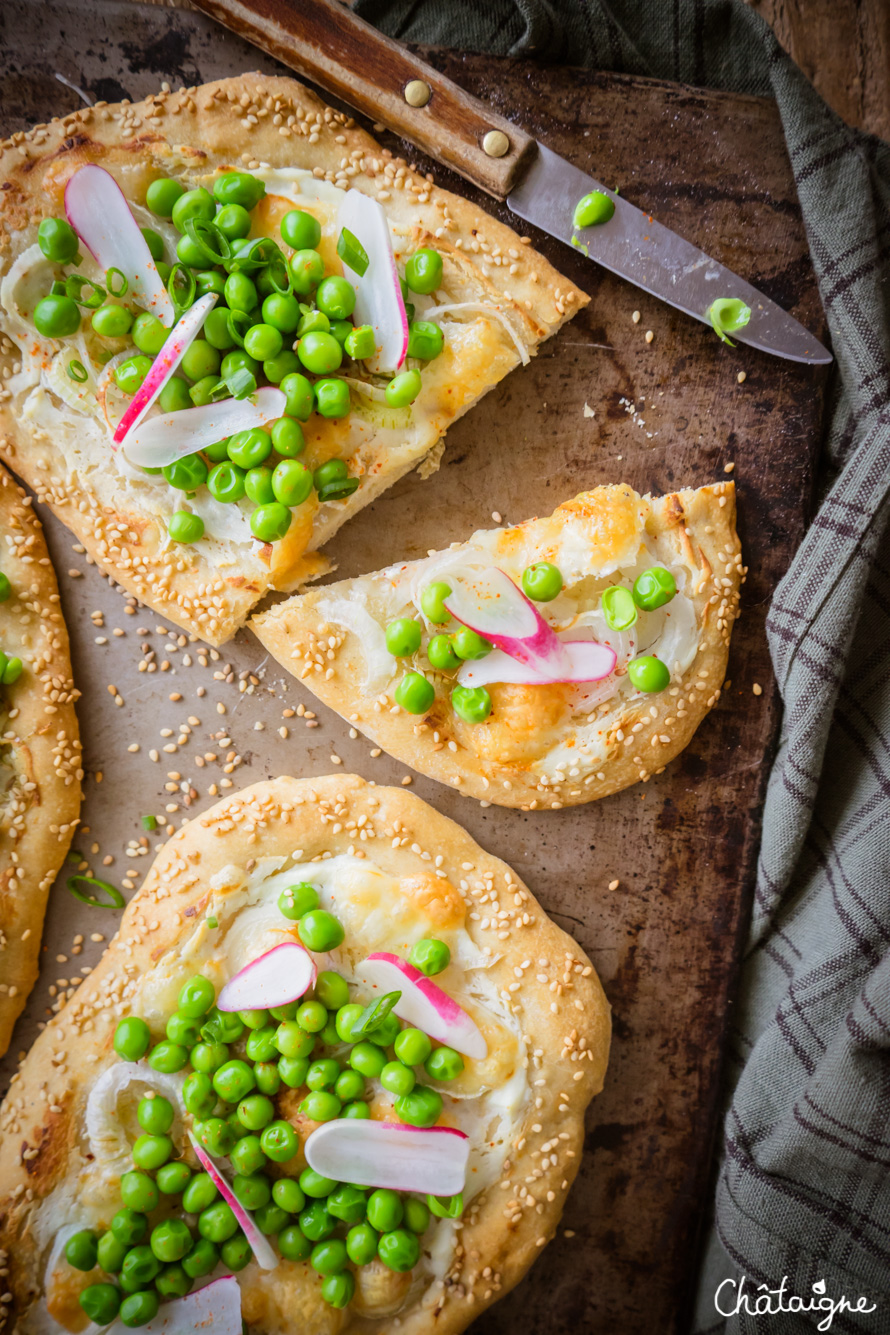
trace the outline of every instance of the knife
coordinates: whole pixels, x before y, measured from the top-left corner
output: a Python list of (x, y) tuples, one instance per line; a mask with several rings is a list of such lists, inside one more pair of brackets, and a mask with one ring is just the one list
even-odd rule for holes
[[(833, 358), (812, 333), (770, 299), (714, 259), (496, 113), (334, 0), (191, 0), (196, 7), (329, 92), (413, 143), (502, 202), (520, 217), (563, 242), (580, 248), (593, 260), (661, 300), (708, 324), (711, 304), (718, 298), (738, 298), (751, 310), (749, 322), (731, 334), (737, 341), (798, 363), (828, 364)], [(575, 205), (591, 191), (604, 192), (615, 204), (615, 214), (605, 223), (577, 230), (572, 222)]]

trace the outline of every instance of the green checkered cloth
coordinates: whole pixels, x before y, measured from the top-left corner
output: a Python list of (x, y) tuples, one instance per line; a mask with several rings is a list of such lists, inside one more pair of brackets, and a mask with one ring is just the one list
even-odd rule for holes
[[(713, 1297), (721, 1281), (745, 1279), (752, 1309), (760, 1284), (808, 1299), (867, 1296), (879, 1309), (871, 1316), (836, 1315), (832, 1331), (890, 1331), (890, 698), (890, 539), (887, 534), (890, 435), (890, 146), (844, 125), (827, 107), (755, 13), (739, 0), (441, 0), (358, 0), (355, 11), (396, 38), (505, 55), (511, 54), (776, 97), (836, 358), (818, 512), (774, 598), (768, 620), (769, 647), (785, 706), (781, 742), (768, 787), (754, 907), (730, 1049), (730, 1086), (713, 1220), (700, 1283), (696, 1330), (790, 1335), (813, 1329), (825, 1316), (718, 1314)], [(720, 1292), (723, 1312), (734, 1309), (738, 1290), (727, 1283)]]

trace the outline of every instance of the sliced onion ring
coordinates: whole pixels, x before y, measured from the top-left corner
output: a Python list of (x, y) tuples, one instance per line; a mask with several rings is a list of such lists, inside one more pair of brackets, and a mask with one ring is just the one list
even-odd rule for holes
[(126, 443), (126, 436), (140, 424), (180, 364), (186, 352), (200, 331), (205, 319), (212, 309), (217, 299), (216, 293), (208, 293), (200, 298), (177, 322), (156, 357), (142, 384), (135, 394), (115, 429), (113, 438), (115, 446)]
[(186, 455), (204, 449), (222, 439), (240, 431), (262, 426), (284, 414), (287, 402), (285, 394), (277, 388), (265, 387), (249, 398), (238, 400), (232, 398), (151, 418), (141, 423), (128, 437), (125, 449), (130, 461), (140, 467), (163, 467)]
[[(139, 1328), (147, 1335), (203, 1335), (212, 1330), (213, 1335), (241, 1335), (242, 1325), (240, 1286), (234, 1276), (230, 1274), (220, 1276), (201, 1288), (182, 1297), (162, 1304), (156, 1317)], [(128, 1335), (130, 1328), (118, 1319), (107, 1331), (107, 1335)]]
[(242, 1010), (267, 1009), (286, 1005), (302, 996), (315, 983), (317, 970), (312, 956), (296, 940), (278, 944), (245, 966), (226, 983), (219, 994), (217, 1005), (221, 1011), (230, 1012)]
[(447, 1127), (418, 1128), (399, 1123), (341, 1118), (320, 1125), (306, 1140), (305, 1151), (307, 1164), (322, 1176), (359, 1185), (441, 1196), (456, 1195), (464, 1190), (470, 1141), (462, 1131)]
[(497, 648), (481, 659), (465, 661), (457, 675), (458, 684), (470, 688), (480, 687), (496, 683), (532, 685), (550, 684), (556, 682), (579, 683), (602, 680), (612, 673), (618, 660), (615, 652), (610, 646), (591, 640), (566, 641), (560, 640), (566, 664), (564, 674), (558, 676), (546, 675)]
[(174, 309), (149, 248), (123, 193), (112, 175), (96, 164), (87, 163), (73, 173), (66, 184), (64, 197), (66, 217), (104, 272), (112, 268), (119, 270), (127, 280), (130, 292), (139, 305), (156, 316), (168, 327), (174, 323)]
[(217, 1167), (215, 1162), (190, 1131), (189, 1138), (195, 1152), (202, 1166), (211, 1178), (226, 1202), (230, 1206), (252, 1249), (258, 1264), (265, 1270), (272, 1270), (278, 1267), (279, 1259), (271, 1245), (262, 1233), (249, 1212), (241, 1205), (225, 1178)]
[(339, 208), (338, 227), (350, 230), (365, 249), (369, 262), (367, 270), (361, 276), (344, 264), (345, 275), (356, 289), (356, 304), (353, 318), (356, 326), (367, 324), (373, 327), (377, 348), (375, 355), (365, 361), (368, 368), (375, 373), (396, 371), (404, 362), (407, 353), (409, 328), (393, 251), (388, 222), (382, 206), (375, 200), (355, 188), (345, 192)]
[(380, 994), (395, 990), (401, 990), (401, 997), (394, 1007), (394, 1013), (438, 1041), (469, 1057), (482, 1060), (487, 1056), (487, 1043), (473, 1020), (444, 990), (399, 956), (386, 952), (374, 952), (358, 966), (358, 977)]

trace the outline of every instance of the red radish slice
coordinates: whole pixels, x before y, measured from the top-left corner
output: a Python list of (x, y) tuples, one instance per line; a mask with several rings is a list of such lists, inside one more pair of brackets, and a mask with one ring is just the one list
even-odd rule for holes
[(144, 237), (119, 186), (111, 174), (96, 164), (86, 164), (73, 173), (66, 184), (64, 200), (67, 219), (104, 272), (115, 267), (126, 276), (130, 295), (145, 309), (155, 315), (167, 326), (172, 326), (175, 316), (173, 305)]
[(227, 398), (217, 402), (153, 417), (143, 422), (129, 434), (125, 447), (127, 456), (132, 463), (142, 467), (163, 467), (186, 455), (201, 450), (234, 433), (261, 426), (284, 415), (287, 397), (278, 388), (264, 387), (248, 398), (242, 399)]
[(231, 1208), (253, 1251), (255, 1259), (262, 1269), (272, 1270), (278, 1267), (279, 1259), (271, 1245), (262, 1233), (249, 1212), (240, 1204), (228, 1183), (217, 1167), (213, 1159), (199, 1143), (192, 1132), (189, 1132), (189, 1139), (202, 1166), (211, 1178), (226, 1202)]
[(360, 242), (368, 255), (369, 263), (365, 274), (360, 276), (344, 264), (345, 276), (356, 289), (356, 304), (353, 318), (356, 326), (367, 324), (373, 328), (377, 345), (376, 355), (366, 360), (367, 367), (375, 373), (396, 371), (403, 363), (407, 354), (409, 327), (396, 266), (388, 223), (382, 205), (355, 188), (345, 193), (339, 209), (338, 228), (347, 227)]
[(307, 1164), (322, 1176), (359, 1185), (441, 1196), (457, 1195), (464, 1189), (470, 1141), (463, 1132), (449, 1127), (418, 1128), (404, 1124), (342, 1118), (322, 1124), (306, 1139), (305, 1152)]
[(114, 431), (113, 441), (115, 446), (125, 442), (126, 435), (140, 424), (169, 380), (173, 375), (217, 300), (216, 294), (208, 293), (197, 301), (176, 324), (156, 357), (141, 386), (136, 392)]
[(315, 983), (317, 970), (312, 956), (298, 942), (292, 941), (277, 945), (244, 967), (225, 984), (220, 993), (217, 1004), (220, 1010), (230, 1012), (283, 1006), (301, 997)]
[[(162, 1304), (156, 1317), (139, 1328), (148, 1335), (202, 1335), (212, 1329), (213, 1335), (241, 1335), (242, 1325), (240, 1285), (233, 1275), (223, 1275), (201, 1288), (183, 1297)], [(108, 1330), (107, 1335), (127, 1335), (130, 1328), (118, 1319)]]
[(402, 995), (393, 1008), (395, 1014), (440, 1042), (469, 1057), (481, 1060), (488, 1056), (486, 1041), (472, 1018), (441, 988), (404, 959), (388, 952), (376, 952), (367, 957), (358, 967), (358, 976), (371, 987), (385, 993), (399, 989)]
[(556, 675), (546, 674), (500, 650), (494, 650), (483, 659), (465, 661), (456, 677), (459, 685), (471, 688), (485, 686), (495, 683), (538, 685), (559, 682), (577, 683), (602, 680), (611, 674), (617, 662), (615, 651), (609, 646), (592, 640), (566, 641), (560, 641), (566, 663), (565, 668)]
[(562, 643), (534, 605), (503, 571), (495, 567), (477, 569), (449, 570), (446, 579), (452, 590), (443, 604), (455, 618), (487, 639), (510, 656), (551, 681), (564, 679), (569, 669), (569, 660)]

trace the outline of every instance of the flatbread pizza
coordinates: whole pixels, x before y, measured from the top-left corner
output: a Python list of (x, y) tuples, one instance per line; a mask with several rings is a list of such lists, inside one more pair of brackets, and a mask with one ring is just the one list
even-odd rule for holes
[(267, 590), (293, 591), (328, 568), (322, 546), (346, 519), (419, 463), (432, 472), (446, 428), (588, 301), (508, 227), (416, 171), (293, 79), (250, 74), (128, 104), (99, 104), (15, 137), (0, 149), (0, 454), (72, 530), (101, 567), (140, 600), (213, 645), (228, 639)]
[(592, 966), (577, 944), (554, 924), (508, 866), (485, 853), (462, 829), (409, 793), (342, 776), (265, 781), (227, 798), (177, 833), (160, 853), (100, 964), (36, 1042), (0, 1110), (0, 1243), (6, 1255), (4, 1312), (20, 1334), (132, 1327), (238, 1335), (243, 1326), (268, 1335), (333, 1335), (340, 1331), (458, 1332), (517, 1283), (553, 1235), (580, 1161), (585, 1108), (602, 1086), (609, 1050), (609, 1008)]
[(4, 469), (0, 471), (0, 765), (0, 1056), (8, 1049), (14, 1025), (37, 978), (42, 929), (49, 890), (64, 861), (77, 823), (81, 799), (81, 747), (74, 705), (80, 694), (73, 685), (67, 632), (60, 606), (57, 585), (42, 529), (28, 498)]
[(735, 524), (734, 484), (724, 482), (655, 498), (639, 496), (629, 485), (600, 487), (567, 501), (546, 518), (482, 532), (428, 557), (308, 591), (255, 616), (249, 624), (265, 648), (323, 701), (397, 759), (471, 797), (505, 806), (555, 809), (599, 798), (656, 774), (683, 749), (720, 694), (744, 571)]

